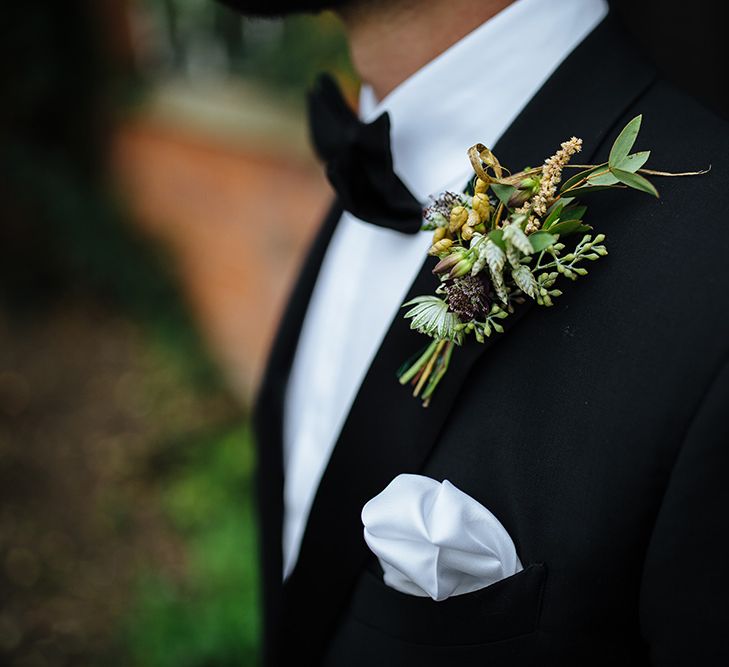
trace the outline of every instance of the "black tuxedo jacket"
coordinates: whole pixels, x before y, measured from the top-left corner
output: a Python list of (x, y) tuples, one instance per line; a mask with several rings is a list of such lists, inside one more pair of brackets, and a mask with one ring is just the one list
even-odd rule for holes
[[(584, 162), (604, 160), (617, 132), (633, 115), (645, 115), (637, 149), (653, 149), (649, 166), (674, 172), (713, 166), (709, 176), (657, 179), (661, 200), (633, 191), (601, 192), (589, 208), (588, 221), (607, 235), (609, 256), (590, 266), (590, 276), (569, 284), (553, 308), (529, 307), (506, 331), (480, 346), (470, 339), (453, 355), (452, 366), (427, 409), (396, 381), (395, 370), (424, 343), (399, 314), (393, 321), (351, 409), (315, 499), (296, 568), (282, 586), (282, 404), (285, 385), (311, 291), (340, 211), (335, 206), (315, 241), (298, 280), (273, 348), (255, 414), (259, 454), (259, 491), (264, 581), (266, 662), (270, 665), (404, 666), (455, 665), (729, 665), (729, 568), (726, 563), (729, 504), (729, 297), (729, 132), (723, 123), (658, 79), (608, 17), (556, 71), (493, 149), (503, 163), (517, 168), (538, 163), (572, 135), (584, 138)], [(363, 504), (403, 471), (449, 480), (492, 511), (512, 536), (525, 571), (482, 590), (440, 602), (405, 595), (384, 586), (376, 561), (363, 541), (360, 514)], [(432, 258), (426, 260), (408, 296), (433, 292)]]

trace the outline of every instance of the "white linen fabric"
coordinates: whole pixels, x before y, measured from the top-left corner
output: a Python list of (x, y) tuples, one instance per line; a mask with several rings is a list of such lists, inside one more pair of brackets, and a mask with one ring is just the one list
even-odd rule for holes
[[(361, 88), (359, 117), (369, 122), (387, 110), (390, 116), (393, 162), (396, 173), (422, 203), (446, 189), (462, 190), (472, 170), (465, 151), (478, 141), (492, 147), (535, 93), (571, 51), (591, 32), (607, 13), (606, 0), (518, 0), (408, 78), (379, 103), (368, 86)], [(366, 223), (345, 212), (339, 221), (322, 264), (303, 325), (285, 396), (283, 433), (284, 445), (284, 523), (283, 528), (284, 578), (293, 570), (315, 493), (354, 398), (393, 318), (397, 315), (406, 294), (424, 260), (431, 239), (428, 232), (409, 235)]]
[(401, 592), (422, 597), (428, 596), (437, 601), (482, 589), (523, 569), (510, 536), (495, 516), (481, 504), (446, 480), (441, 483), (421, 475), (401, 474), (364, 506), (362, 513), (365, 540), (378, 559), (384, 571), (384, 580), (387, 585)]

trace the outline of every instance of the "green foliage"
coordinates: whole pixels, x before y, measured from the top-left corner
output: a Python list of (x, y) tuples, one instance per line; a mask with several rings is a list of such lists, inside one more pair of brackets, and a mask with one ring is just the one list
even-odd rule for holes
[(548, 230), (559, 218), (562, 210), (571, 199), (567, 197), (559, 199), (551, 206), (545, 219), (542, 225), (542, 230)]
[(612, 168), (611, 173), (622, 183), (632, 188), (651, 194), (656, 197), (659, 196), (655, 187), (645, 178), (639, 174), (615, 168)]
[(505, 251), (506, 247), (505, 243), (503, 239), (503, 229), (496, 229), (489, 232), (488, 237), (491, 241)]
[(430, 295), (416, 297), (402, 306), (414, 306), (405, 313), (404, 317), (411, 320), (411, 328), (421, 333), (443, 340), (447, 340), (460, 343), (463, 336), (458, 328), (459, 320), (456, 314), (449, 311), (447, 303), (438, 297)]
[(603, 173), (594, 174), (590, 176), (589, 180), (590, 186), (609, 186), (616, 185), (619, 181), (612, 172), (608, 170)]
[(138, 582), (134, 604), (130, 610), (125, 624), (123, 641), (136, 666), (141, 667), (237, 667), (257, 664), (259, 626), (258, 579), (253, 512), (250, 497), (250, 481), (253, 462), (250, 436), (247, 429), (236, 428), (218, 437), (207, 438), (193, 446), (185, 445), (185, 459), (177, 462), (162, 483), (161, 500), (169, 518), (184, 540), (187, 558), (182, 576), (176, 578), (150, 569)]
[[(565, 193), (569, 190), (571, 197), (574, 189), (588, 177), (593, 174), (599, 171), (605, 171), (607, 168), (607, 163), (593, 166), (577, 173), (563, 182), (560, 188), (560, 193)], [(559, 203), (558, 201), (555, 205), (556, 207)]]
[(595, 192), (615, 187), (621, 187), (626, 186), (659, 197), (658, 193), (655, 187), (644, 177), (636, 172), (647, 162), (651, 151), (642, 151), (630, 154), (638, 135), (642, 119), (642, 114), (632, 119), (623, 129), (614, 142), (610, 152), (608, 162), (594, 166), (578, 173), (563, 183), (560, 191), (564, 194), (569, 193), (571, 197)]
[[(568, 165), (571, 156), (580, 150), (581, 140), (574, 137), (543, 164), (541, 180), (535, 176), (538, 170), (526, 169), (496, 183), (486, 175), (481, 176), (501, 204), (479, 224), (474, 223), (469, 232), (447, 239), (448, 245), (434, 271), (442, 281), (435, 293), (448, 295), (444, 301), (433, 297), (419, 297), (410, 303), (424, 304), (429, 298), (438, 305), (431, 307), (441, 319), (451, 308), (464, 319), (455, 330), (473, 334), (480, 344), (494, 331), (501, 333), (505, 328), (495, 320), (506, 317), (529, 298), (546, 307), (553, 306), (553, 299), (563, 293), (553, 287), (561, 275), (573, 281), (589, 272), (581, 263), (596, 260), (607, 255), (603, 233), (594, 238), (588, 233), (568, 252), (559, 237), (591, 231), (592, 227), (582, 222), (588, 207), (575, 203), (575, 196), (615, 188), (627, 187), (658, 196), (655, 187), (637, 171), (660, 176), (689, 176), (707, 172), (685, 172), (680, 174), (642, 169), (651, 154), (648, 150), (630, 154), (637, 138), (642, 120), (640, 114), (626, 125), (613, 143), (608, 162), (596, 165)], [(483, 288), (492, 307), (484, 322), (475, 319), (485, 308), (475, 313), (462, 309), (453, 300), (453, 293), (442, 284), (464, 273), (458, 269), (467, 266), (472, 280), (487, 272), (481, 279), (488, 286)], [(494, 155), (481, 144), (476, 144), (467, 151), (477, 174), (486, 166), (499, 165)], [(556, 186), (567, 166), (574, 166), (582, 170), (564, 181), (556, 197)], [(446, 342), (434, 326), (430, 326), (429, 334), (442, 344)], [(470, 199), (461, 205), (467, 209), (474, 207)], [(413, 367), (405, 375), (412, 376), (420, 369)], [(414, 309), (405, 315), (410, 317), (421, 311)], [(472, 210), (469, 216), (475, 214), (478, 222), (479, 210)], [(518, 189), (509, 183), (520, 183)], [(416, 363), (422, 364), (427, 354)], [(463, 244), (470, 240), (468, 250)]]
[(643, 151), (626, 156), (623, 160), (619, 160), (614, 166), (622, 170), (634, 173), (639, 169), (644, 166), (650, 156), (650, 151)]
[(581, 196), (614, 188), (614, 185), (589, 185), (589, 180), (587, 185), (569, 190), (569, 194), (575, 196)]
[(562, 221), (571, 220), (582, 220), (587, 210), (586, 206), (573, 205), (575, 206), (569, 206), (563, 210), (560, 217)]
[(578, 265), (586, 260), (594, 261), (608, 254), (606, 248), (603, 244), (605, 238), (604, 234), (599, 234), (594, 238), (590, 235), (585, 235), (570, 253), (562, 254), (565, 248), (564, 244), (559, 243), (552, 246), (541, 254), (533, 271), (537, 276), (537, 280), (539, 287), (537, 302), (541, 305), (552, 306), (551, 297), (561, 295), (560, 291), (547, 291), (553, 286), (560, 274), (573, 281), (579, 276), (587, 275), (588, 271)]
[(557, 241), (558, 237), (554, 234), (544, 231), (538, 231), (528, 237), (531, 244), (533, 252), (540, 252), (553, 244)]
[(611, 175), (615, 180), (627, 186), (652, 195), (658, 198), (658, 193), (654, 186), (645, 178), (635, 172), (644, 165), (650, 154), (649, 150), (630, 155), (629, 153), (635, 142), (641, 125), (642, 115), (638, 115), (630, 121), (620, 133), (611, 150), (608, 163)]
[(474, 331), (478, 342), (484, 342), (483, 336), (490, 337), (493, 330), (499, 333), (504, 333), (504, 328), (499, 321), (508, 317), (509, 313), (497, 304), (493, 304), (488, 314), (483, 323), (477, 323), (474, 327)]
[(499, 200), (502, 203), (506, 206), (513, 195), (517, 192), (517, 188), (511, 185), (508, 185), (496, 183), (492, 183), (490, 186), (493, 192)]
[(549, 231), (553, 234), (557, 234), (563, 236), (567, 236), (571, 234), (589, 231), (593, 228), (592, 227), (583, 223), (578, 219), (568, 220), (562, 221), (558, 221), (549, 227)]
[(611, 167), (615, 166), (627, 157), (637, 138), (640, 128), (642, 120), (642, 115), (638, 115), (627, 124), (620, 133), (612, 146), (609, 156), (608, 163)]
[(504, 227), (503, 239), (507, 245), (507, 251), (510, 244), (511, 245), (525, 255), (531, 254), (533, 249), (528, 237), (522, 228), (522, 221), (515, 219)]
[(536, 282), (529, 268), (525, 265), (521, 265), (512, 269), (512, 277), (517, 287), (523, 292), (532, 298), (536, 298), (537, 294), (536, 288), (537, 290)]

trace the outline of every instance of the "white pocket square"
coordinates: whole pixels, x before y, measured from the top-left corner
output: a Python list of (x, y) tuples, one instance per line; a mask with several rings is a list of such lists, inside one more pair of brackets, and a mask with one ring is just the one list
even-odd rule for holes
[(401, 592), (440, 601), (452, 596), (473, 592), (519, 572), (523, 569), (509, 534), (498, 520), (489, 510), (446, 480), (441, 483), (421, 475), (401, 474), (363, 507), (362, 514), (365, 541), (379, 559), (384, 572), (384, 580), (387, 585)]

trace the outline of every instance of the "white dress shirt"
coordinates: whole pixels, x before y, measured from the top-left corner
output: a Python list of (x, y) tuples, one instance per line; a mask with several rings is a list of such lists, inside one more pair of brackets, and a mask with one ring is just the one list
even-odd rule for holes
[[(608, 13), (606, 0), (517, 0), (408, 78), (379, 103), (370, 88), (364, 85), (360, 94), (360, 118), (370, 122), (386, 111), (390, 114), (394, 171), (421, 203), (447, 189), (461, 191), (472, 173), (466, 150), (477, 142), (492, 147), (554, 70)], [(345, 211), (337, 225), (322, 264), (304, 321), (285, 396), (283, 433), (284, 445), (284, 578), (295, 565), (313, 499), (341, 429), (360, 386), (393, 318), (399, 316), (402, 303), (425, 258), (432, 234), (425, 232), (409, 235), (365, 223)]]

